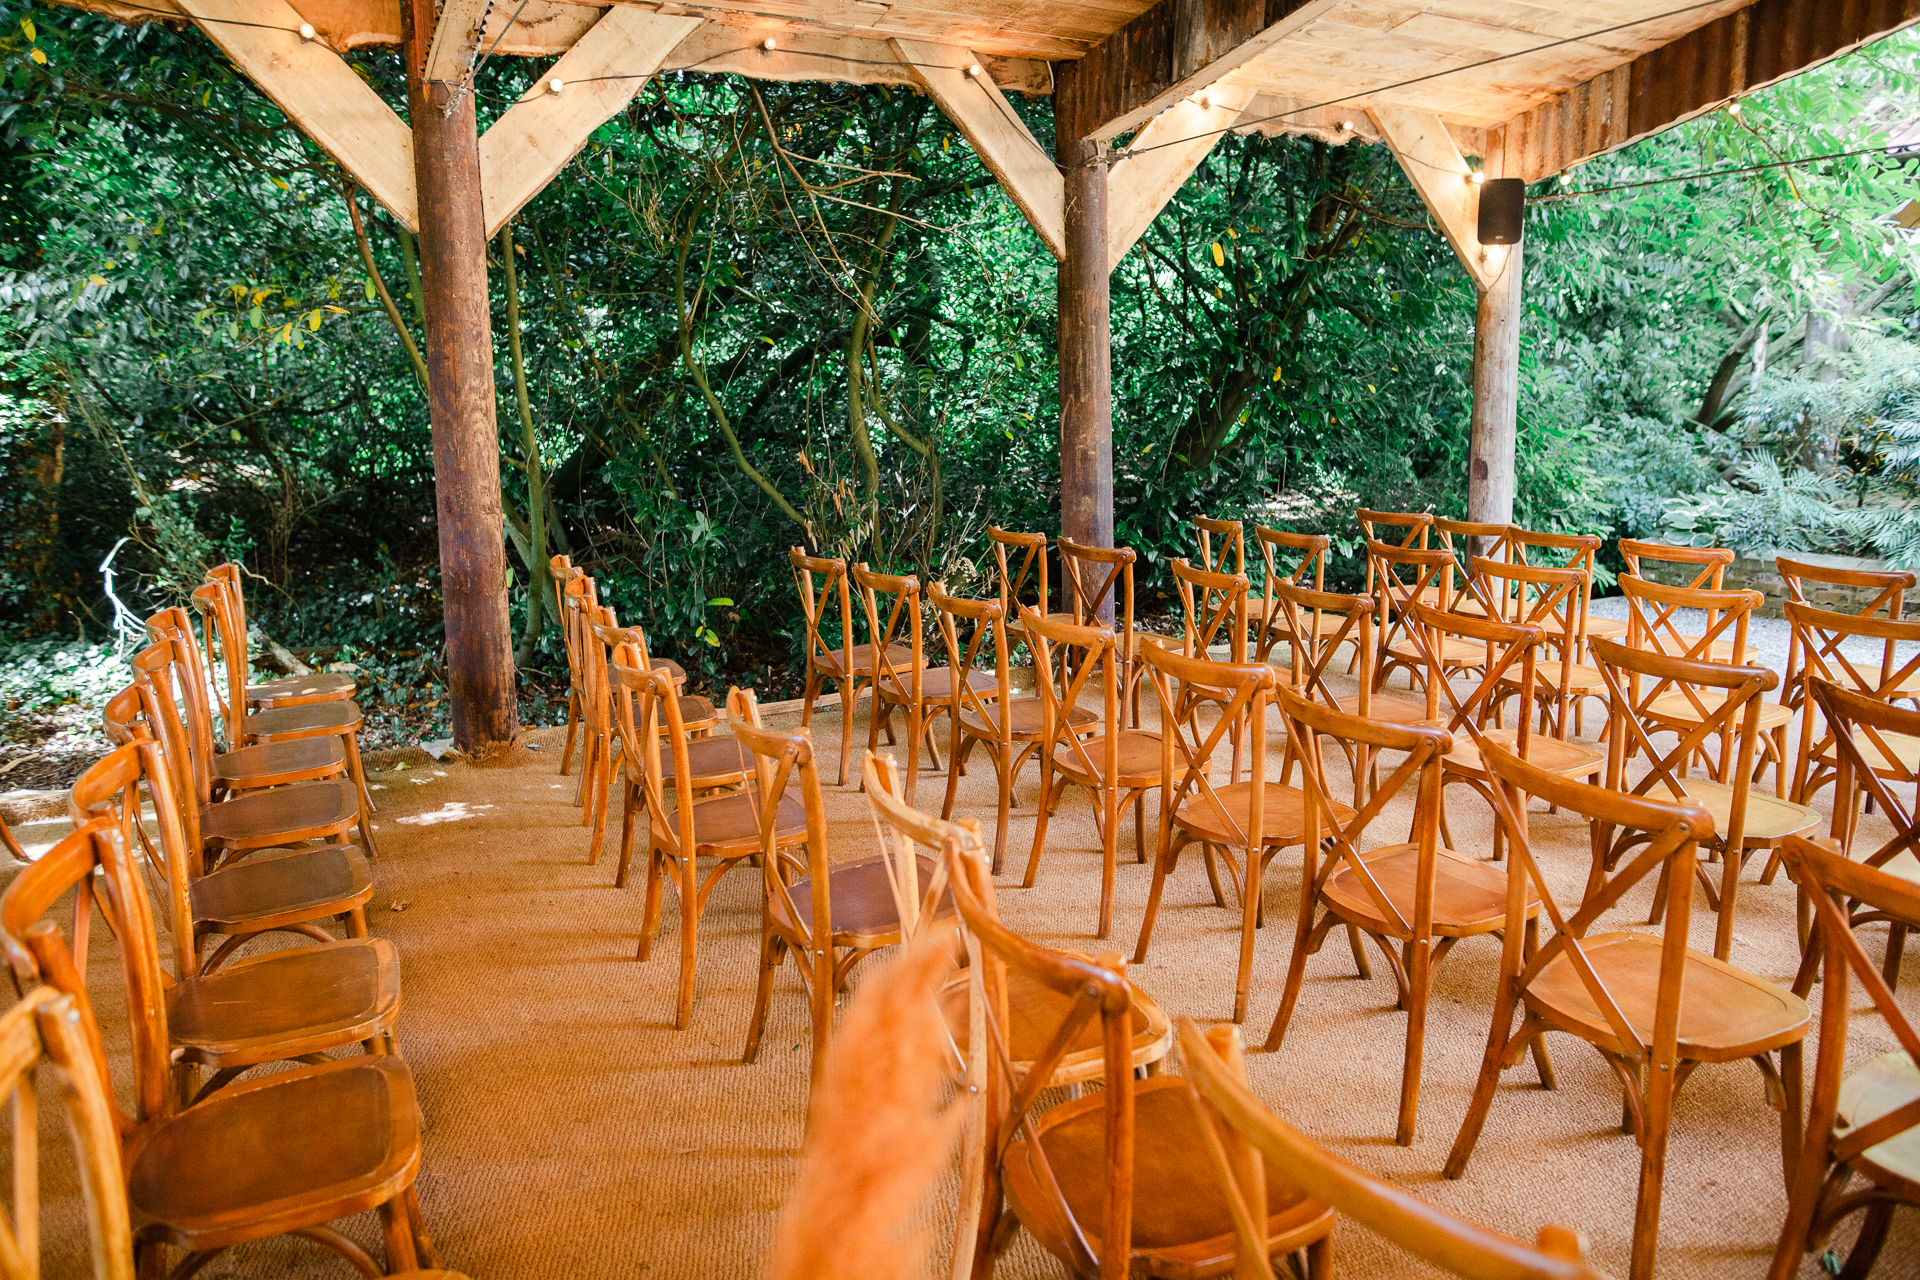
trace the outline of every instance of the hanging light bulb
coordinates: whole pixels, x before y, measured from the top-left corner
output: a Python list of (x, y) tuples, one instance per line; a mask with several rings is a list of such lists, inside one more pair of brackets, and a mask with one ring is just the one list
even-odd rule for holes
[(565, 87), (564, 81), (561, 78), (555, 77), (548, 80), (547, 84), (547, 88), (550, 93), (556, 95), (561, 93)]
[(1478, 170), (1472, 170), (1468, 176), (1468, 181), (1474, 185), (1482, 185), (1486, 180), (1484, 173)]
[(982, 66), (976, 63), (968, 66), (966, 73), (970, 78), (979, 79), (984, 73)]
[(1563, 186), (1571, 185), (1574, 176), (1569, 172), (1564, 172), (1559, 175), (1559, 183)]
[(770, 52), (775, 50), (777, 46), (776, 40), (772, 37), (768, 37), (763, 40), (762, 45), (763, 50)]
[(303, 22), (298, 29), (299, 36), (305, 41), (311, 41), (315, 39), (317, 34), (315, 27), (310, 23)]
[(1214, 104), (1213, 96), (1207, 92), (1202, 92), (1197, 99), (1197, 103), (1202, 110), (1211, 110)]
[(1737, 99), (1728, 104), (1727, 109), (1728, 113), (1736, 117), (1740, 116), (1742, 112), (1742, 105)]

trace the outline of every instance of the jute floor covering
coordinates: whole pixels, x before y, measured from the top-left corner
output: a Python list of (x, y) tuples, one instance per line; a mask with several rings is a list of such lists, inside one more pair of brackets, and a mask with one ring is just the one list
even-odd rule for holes
[[(401, 951), (406, 1005), (400, 1032), (429, 1123), (420, 1197), (448, 1264), (482, 1280), (546, 1277), (755, 1277), (761, 1272), (779, 1207), (798, 1166), (809, 1056), (805, 1006), (790, 965), (780, 977), (759, 1062), (740, 1065), (752, 1000), (761, 892), (757, 872), (744, 866), (721, 882), (702, 921), (697, 999), (689, 1029), (672, 1030), (677, 917), (670, 901), (653, 960), (635, 962), (641, 879), (616, 892), (617, 798), (606, 858), (590, 867), (572, 779), (557, 775), (561, 732), (547, 729), (498, 765), (425, 764), (380, 772), (378, 888), (370, 924)], [(1391, 1144), (1405, 1024), (1378, 956), (1373, 981), (1361, 981), (1337, 938), (1311, 961), (1300, 1007), (1284, 1047), (1250, 1059), (1255, 1089), (1277, 1110), (1351, 1160), (1446, 1208), (1527, 1239), (1549, 1221), (1585, 1230), (1600, 1268), (1625, 1276), (1638, 1157), (1620, 1126), (1620, 1087), (1595, 1052), (1563, 1036), (1551, 1039), (1560, 1088), (1543, 1091), (1527, 1065), (1508, 1072), (1465, 1178), (1449, 1182), (1438, 1173), (1464, 1114), (1486, 1040), (1498, 942), (1463, 943), (1439, 970), (1430, 1017), (1418, 1137), (1407, 1149)], [(1701, 1067), (1679, 1097), (1668, 1165), (1659, 1268), (1663, 1280), (1732, 1280), (1763, 1275), (1784, 1210), (1777, 1121), (1754, 1065)], [(1133, 951), (1151, 875), (1132, 860), (1132, 819), (1124, 820), (1113, 940), (1095, 943), (1099, 849), (1085, 793), (1070, 792), (1054, 822), (1035, 888), (1017, 888), (1032, 840), (1034, 772), (1022, 780), (999, 898), (1006, 921), (1030, 937), (1066, 948)], [(1238, 914), (1215, 906), (1198, 856), (1187, 857), (1170, 882), (1150, 957), (1130, 973), (1171, 1014), (1216, 1021), (1230, 1015)], [(1757, 885), (1758, 859), (1742, 882), (1733, 961), (1787, 984), (1797, 964), (1791, 884)], [(1247, 1038), (1262, 1041), (1277, 1005), (1298, 907), (1298, 854), (1279, 857), (1266, 878)], [(237, 1249), (201, 1274), (299, 1277), (349, 1274), (342, 1262), (300, 1241)], [(1585, 825), (1535, 808), (1534, 836), (1565, 893), (1577, 895), (1588, 861)], [(1337, 1268), (1349, 1277), (1427, 1274), (1387, 1243), (1349, 1226), (1337, 1233)], [(124, 1033), (113, 944), (99, 931), (89, 971), (125, 1097)], [(875, 837), (862, 796), (828, 786), (835, 857), (870, 855)], [(1485, 804), (1462, 788), (1449, 789), (1453, 846), (1485, 857), (1492, 826)], [(1876, 1273), (1891, 1280), (1920, 1275), (1920, 1215), (1905, 1215)], [(994, 776), (983, 763), (961, 785), (959, 813), (993, 819)], [(1062, 1274), (1024, 1235), (999, 1268), (1008, 1279)], [(48, 1233), (73, 1236), (72, 1182), (53, 1172)], [(1855, 1020), (1851, 1049), (1857, 1059), (1895, 1047), (1870, 1013)], [(1920, 1020), (1920, 947), (1909, 947), (1899, 998)], [(839, 713), (830, 710), (814, 726), (822, 757), (837, 762)], [(1696, 901), (1694, 945), (1710, 950), (1713, 917)], [(938, 809), (943, 777), (921, 777), (920, 804)], [(1649, 900), (1640, 890), (1616, 919), (1636, 927)], [(1405, 809), (1378, 829), (1381, 841), (1405, 838)], [(370, 1217), (350, 1225), (377, 1252), (378, 1231)], [(79, 1275), (82, 1263), (56, 1258), (49, 1275)], [(1885, 931), (1873, 929), (1867, 948), (1877, 958)], [(1279, 763), (1277, 721), (1269, 776)]]

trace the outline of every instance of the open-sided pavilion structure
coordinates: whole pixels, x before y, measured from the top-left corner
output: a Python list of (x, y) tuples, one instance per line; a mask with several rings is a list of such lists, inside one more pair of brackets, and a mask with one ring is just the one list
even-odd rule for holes
[[(1920, 0), (1600, 0), (1577, 6), (1532, 0), (622, 0), (610, 5), (534, 0), (61, 0), (126, 22), (173, 21), (198, 25), (287, 116), (420, 239), (450, 693), (458, 745), (484, 755), (517, 731), (486, 266), (487, 239), (565, 169), (572, 156), (659, 71), (690, 67), (772, 80), (823, 80), (910, 85), (939, 103), (1057, 259), (1062, 532), (1098, 546), (1113, 542), (1108, 274), (1226, 132), (1297, 133), (1390, 145), (1477, 287), (1469, 518), (1511, 518), (1521, 274), (1512, 247), (1480, 244), (1475, 177), (1541, 179), (1920, 21)], [(537, 88), (479, 134), (470, 86), (478, 60), (496, 55), (557, 59)], [(393, 111), (339, 55), (367, 45), (401, 46), (409, 79), (406, 118)], [(1057, 146), (1048, 156), (1006, 101), (1009, 93), (1052, 97)]]

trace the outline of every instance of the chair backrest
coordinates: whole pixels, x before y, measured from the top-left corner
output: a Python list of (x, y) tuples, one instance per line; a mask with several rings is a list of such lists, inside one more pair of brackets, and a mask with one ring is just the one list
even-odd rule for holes
[[(0, 1217), (0, 1273), (12, 1280), (37, 1280), (42, 1273), (41, 1188), (38, 1122), (43, 1082), (59, 1095), (75, 1157), (86, 1218), (92, 1274), (96, 1280), (132, 1280), (135, 1273), (128, 1202), (114, 1114), (102, 1084), (105, 1070), (83, 1028), (84, 1018), (74, 999), (47, 986), (35, 986), (0, 1017), (0, 1099), (9, 1102), (14, 1124), (11, 1176), (11, 1223)], [(50, 1079), (36, 1082), (36, 1067), (47, 1067)]]
[[(956, 726), (960, 717), (968, 717), (996, 729), (996, 740), (1010, 742), (1010, 723), (1002, 709), (1012, 705), (1010, 651), (1003, 605), (990, 600), (971, 600), (950, 595), (942, 582), (932, 583), (927, 591), (948, 659), (950, 689), (954, 690)], [(996, 680), (996, 695), (991, 697), (972, 687), (970, 676), (981, 663), (983, 651), (990, 653)], [(958, 620), (970, 623), (963, 641)]]
[(1907, 851), (1920, 860), (1920, 825), (1916, 825), (1914, 812), (1901, 798), (1902, 792), (1920, 782), (1920, 772), (1909, 762), (1912, 740), (1920, 739), (1920, 711), (1869, 696), (1820, 679), (1809, 681), (1810, 705), (1817, 704), (1826, 719), (1826, 732), (1836, 758), (1835, 833), (1850, 858), (1856, 829), (1854, 794), (1857, 787), (1880, 805), (1884, 817), (1894, 830), (1891, 838), (1859, 861), (1879, 868)]
[[(1906, 571), (1875, 571), (1816, 565), (1776, 556), (1776, 567), (1788, 591), (1790, 601), (1809, 605), (1804, 586), (1810, 582), (1826, 586), (1859, 590), (1860, 607), (1847, 610), (1863, 617), (1883, 616), (1891, 621), (1902, 621), (1905, 593), (1916, 585), (1915, 575)], [(1802, 661), (1797, 630), (1791, 635), (1782, 688), (1782, 702), (1793, 706), (1802, 695)], [(1890, 672), (1895, 658), (1895, 643), (1889, 639), (1882, 647), (1883, 672)], [(1823, 593), (1822, 607), (1835, 603), (1830, 593)]]
[(1531, 531), (1514, 526), (1508, 536), (1508, 559), (1521, 564), (1550, 568), (1578, 570), (1585, 576), (1580, 602), (1580, 624), (1583, 635), (1590, 606), (1593, 575), (1599, 550), (1604, 540), (1595, 535), (1561, 534)]
[(1824, 1155), (1801, 1165), (1794, 1199), (1812, 1199), (1826, 1178), (1828, 1162), (1842, 1164), (1920, 1125), (1920, 1100), (1910, 1098), (1881, 1114), (1836, 1132), (1835, 1121), (1847, 1059), (1850, 979), (1856, 978), (1885, 1023), (1885, 1028), (1915, 1068), (1920, 1068), (1920, 1035), (1877, 966), (1868, 959), (1851, 925), (1861, 915), (1898, 921), (1920, 921), (1920, 886), (1839, 853), (1829, 843), (1792, 835), (1784, 843), (1782, 856), (1813, 909), (1813, 930), (1807, 945), (1821, 954), (1823, 987), (1820, 1031), (1803, 1160)]
[[(1294, 753), (1303, 761), (1305, 880), (1309, 898), (1344, 866), (1351, 871), (1394, 937), (1401, 940), (1431, 936), (1444, 754), (1452, 747), (1452, 735), (1437, 727), (1400, 725), (1369, 719), (1316, 703), (1294, 688), (1281, 688), (1278, 698)], [(1416, 878), (1412, 920), (1406, 918), (1366, 864), (1361, 845), (1368, 827), (1410, 783), (1416, 785), (1415, 802), (1407, 839), (1416, 849)], [(1380, 750), (1406, 753), (1389, 775), (1343, 823), (1339, 817), (1344, 807), (1333, 800), (1320, 747), (1323, 736), (1363, 750), (1349, 753), (1349, 760), (1367, 759)]]
[(1255, 537), (1264, 565), (1264, 589), (1270, 591), (1270, 584), (1276, 580), (1283, 580), (1318, 590), (1325, 590), (1325, 558), (1332, 541), (1325, 534), (1305, 534), (1255, 525)]
[[(1635, 575), (1624, 575), (1616, 581), (1629, 603), (1629, 644), (1668, 655), (1713, 662), (1715, 645), (1728, 643), (1735, 658), (1745, 653), (1750, 617), (1765, 599), (1759, 591), (1727, 590), (1670, 586)], [(1681, 631), (1682, 610), (1704, 611), (1705, 624), (1698, 634)]]
[(1227, 1024), (1203, 1032), (1190, 1018), (1182, 1017), (1177, 1027), (1184, 1074), (1197, 1121), (1219, 1141), (1204, 1143), (1215, 1180), (1233, 1213), (1240, 1276), (1271, 1277), (1266, 1214), (1256, 1207), (1266, 1205), (1264, 1161), (1234, 1158), (1246, 1147), (1264, 1157), (1295, 1187), (1340, 1215), (1462, 1280), (1603, 1280), (1601, 1273), (1585, 1263), (1581, 1233), (1563, 1226), (1545, 1226), (1532, 1247), (1430, 1206), (1394, 1184), (1379, 1179), (1337, 1157), (1271, 1111), (1248, 1087), (1239, 1028)]
[(172, 643), (178, 694), (188, 742), (197, 758), (206, 764), (210, 782), (212, 763), (217, 750), (213, 734), (214, 705), (210, 697), (211, 679), (191, 618), (186, 609), (176, 606), (156, 613), (147, 619), (146, 628), (151, 641), (157, 644)]
[(1368, 543), (1388, 541), (1383, 535), (1384, 530), (1403, 530), (1396, 545), (1405, 548), (1428, 548), (1429, 534), (1434, 522), (1431, 512), (1394, 512), (1357, 509), (1356, 518)]
[(1731, 549), (1715, 547), (1701, 548), (1622, 538), (1617, 542), (1617, 548), (1632, 575), (1643, 578), (1648, 576), (1643, 569), (1643, 563), (1667, 564), (1692, 566), (1695, 576), (1685, 585), (1690, 589), (1722, 590), (1725, 568), (1733, 563), (1735, 555)]
[(988, 531), (998, 571), (999, 604), (1004, 617), (1013, 617), (1017, 608), (1028, 605), (1025, 597), (1030, 581), (1033, 587), (1033, 606), (1038, 612), (1048, 613), (1050, 596), (1047, 550), (1048, 536), (1044, 533), (1020, 533), (991, 526)]
[(568, 556), (554, 555), (549, 562), (552, 587), (556, 598), (556, 616), (559, 620), (572, 690), (579, 694), (582, 677), (580, 668), (577, 638), (573, 624), (573, 617), (568, 608), (568, 590), (573, 584), (586, 576), (583, 571), (573, 566)]
[[(873, 674), (878, 686), (900, 689), (910, 695), (913, 706), (921, 704), (924, 681), (924, 644), (920, 585), (916, 576), (879, 574), (861, 563), (851, 566), (850, 574), (865, 618), (872, 649)], [(896, 646), (910, 649), (911, 669), (901, 670), (893, 651)], [(885, 597), (885, 616), (882, 620), (882, 597)]]
[[(1684, 800), (1691, 794), (1685, 782), (1688, 764), (1716, 738), (1721, 742), (1722, 776), (1729, 778), (1732, 794), (1726, 831), (1719, 834), (1730, 839), (1743, 831), (1764, 693), (1774, 687), (1779, 677), (1769, 669), (1673, 657), (1598, 636), (1591, 642), (1593, 659), (1608, 689), (1610, 714), (1606, 785), (1614, 790)], [(1652, 713), (1654, 705), (1677, 694), (1685, 698), (1691, 722), (1683, 728)], [(1626, 764), (1643, 752), (1651, 766), (1638, 783), (1627, 787)], [(1654, 733), (1674, 732), (1677, 744), (1664, 751), (1655, 746)], [(1736, 753), (1737, 761), (1729, 774), (1725, 765)]]
[[(1180, 654), (1163, 645), (1151, 644), (1143, 648), (1147, 674), (1159, 698), (1162, 714), (1160, 726), (1162, 813), (1173, 814), (1194, 795), (1224, 820), (1235, 845), (1258, 849), (1263, 842), (1266, 788), (1257, 784), (1250, 789), (1245, 829), (1238, 825), (1242, 806), (1225, 803), (1211, 780), (1213, 756), (1222, 743), (1233, 740), (1237, 727), (1253, 751), (1252, 778), (1264, 779), (1267, 713), (1277, 684), (1277, 672), (1266, 663), (1229, 663)], [(1195, 712), (1202, 701), (1219, 706), (1218, 716), (1204, 722)]]
[[(848, 567), (844, 560), (808, 556), (802, 547), (790, 547), (789, 559), (802, 605), (806, 629), (806, 664), (809, 669), (823, 668), (847, 673), (852, 671), (851, 650), (854, 644), (851, 597), (847, 579)], [(822, 625), (829, 620), (829, 611), (836, 602), (840, 631), (839, 656), (834, 656), (822, 633)]]
[(1473, 557), (1469, 564), (1469, 582), (1490, 616), (1540, 627), (1545, 641), (1568, 663), (1576, 661), (1585, 646), (1588, 598), (1591, 584), (1590, 569), (1582, 566), (1556, 568)]
[[(993, 882), (982, 850), (948, 837), (945, 850), (955, 905), (964, 927), (969, 955), (970, 1009), (975, 1012), (971, 1045), (985, 1045), (983, 1082), (985, 1163), (997, 1169), (1012, 1143), (1024, 1135), (1037, 1182), (1075, 1260), (1073, 1271), (1107, 1280), (1121, 1280), (1128, 1275), (1132, 1239), (1134, 1112), (1132, 993), (1120, 955), (1110, 952), (1093, 961), (1033, 944), (1000, 925), (993, 903)], [(1101, 1025), (1106, 1182), (1096, 1221), (1084, 1222), (1062, 1193), (1034, 1124), (1035, 1109), (1059, 1062), (1095, 1017)], [(1054, 992), (1064, 1010), (1057, 1032), (1036, 1029), (1037, 1042), (1048, 1047), (1020, 1071), (1014, 1069), (1008, 994), (1016, 974), (1020, 986)], [(1023, 627), (1038, 615), (1025, 611)]]
[(1242, 521), (1195, 516), (1194, 522), (1200, 556), (1199, 565), (1210, 572), (1221, 574), (1246, 574), (1246, 562), (1244, 528)]
[[(870, 753), (862, 760), (863, 784), (902, 929), (903, 941), (911, 941), (933, 922), (938, 904), (947, 892), (953, 871), (945, 854), (950, 846), (978, 852), (982, 848), (978, 822), (968, 818), (952, 823), (921, 812), (904, 800), (904, 788), (898, 764), (890, 754)], [(925, 883), (920, 880), (919, 849), (925, 849), (935, 854), (933, 873)]]
[[(1832, 611), (1789, 600), (1784, 606), (1801, 651), (1805, 678), (1824, 681), (1886, 701), (1920, 671), (1920, 641), (1920, 620), (1902, 621)], [(1850, 640), (1878, 641), (1885, 655), (1867, 658), (1860, 654), (1861, 645), (1848, 646)], [(1894, 666), (1896, 645), (1909, 645), (1906, 661)]]
[[(1078, 625), (1051, 620), (1023, 607), (1019, 621), (1034, 649), (1034, 672), (1042, 706), (1044, 742), (1065, 744), (1096, 777), (1117, 777), (1120, 728), (1121, 687), (1116, 633), (1110, 628)], [(1102, 767), (1094, 765), (1078, 732), (1066, 732), (1068, 713), (1078, 705), (1090, 685), (1101, 692), (1102, 708), (1098, 741), (1105, 757)], [(1062, 650), (1063, 664), (1055, 661), (1055, 649)]]
[(1057, 541), (1063, 576), (1070, 590), (1074, 620), (1083, 625), (1104, 625), (1101, 620), (1111, 613), (1125, 647), (1122, 652), (1130, 653), (1134, 626), (1134, 571), (1135, 553), (1130, 547), (1100, 548), (1080, 544), (1063, 535)]
[(210, 754), (195, 749), (192, 728), (182, 712), (179, 688), (185, 682), (178, 638), (168, 638), (135, 653), (130, 660), (140, 698), (140, 713), (165, 760), (167, 772), (184, 816), (184, 827), (190, 846), (198, 850), (202, 846), (201, 809), (212, 801)]
[[(624, 644), (617, 647), (608, 669), (609, 683), (634, 695), (634, 706), (621, 712), (633, 716), (636, 737), (627, 740), (630, 749), (640, 758), (640, 778), (653, 838), (681, 858), (694, 856), (694, 778), (688, 752), (688, 734), (681, 714), (680, 701), (669, 672), (642, 667), (636, 647)], [(675, 771), (670, 781), (664, 777), (662, 751), (670, 753)], [(673, 807), (665, 804), (669, 788), (674, 798)]]
[(1454, 560), (1451, 552), (1444, 548), (1407, 547), (1369, 539), (1367, 543), (1368, 591), (1376, 601), (1375, 615), (1379, 648), (1383, 650), (1407, 632), (1406, 608), (1432, 588), (1437, 588), (1443, 606), (1451, 600)]
[(224, 694), (218, 684), (214, 685), (217, 706), (225, 728), (225, 738), (230, 748), (239, 745), (239, 728), (246, 711), (245, 689), (250, 681), (250, 669), (244, 621), (237, 616), (229, 586), (225, 579), (209, 579), (192, 592), (191, 601), (202, 617), (205, 659), (210, 665), (217, 650), (224, 672)]
[[(1334, 655), (1343, 644), (1352, 641), (1358, 654), (1358, 706), (1361, 715), (1367, 714), (1372, 688), (1374, 600), (1369, 596), (1331, 593), (1272, 578), (1268, 590), (1274, 624), (1284, 626), (1289, 636), (1289, 683), (1295, 688), (1309, 691), (1329, 706), (1338, 706), (1338, 695), (1326, 681), (1326, 671)], [(1328, 622), (1329, 617), (1339, 618), (1337, 624)]]
[[(1460, 584), (1458, 595), (1464, 595), (1472, 584), (1471, 560), (1477, 556), (1500, 562), (1513, 558), (1510, 542), (1515, 527), (1506, 523), (1459, 520), (1435, 517), (1432, 528), (1440, 543), (1454, 558)], [(1454, 601), (1447, 601), (1447, 607), (1453, 607)]]
[[(1677, 1071), (1677, 1034), (1687, 958), (1692, 892), (1699, 842), (1714, 835), (1714, 818), (1704, 806), (1691, 801), (1661, 801), (1567, 778), (1537, 768), (1495, 741), (1482, 741), (1479, 750), (1495, 784), (1490, 793), (1498, 821), (1509, 840), (1509, 872), (1502, 972), (1517, 997), (1547, 966), (1563, 958), (1628, 1058)], [(1598, 973), (1582, 942), (1594, 925), (1638, 883), (1662, 875), (1676, 889), (1667, 895), (1653, 1017), (1648, 1037), (1636, 1029)], [(1600, 856), (1585, 893), (1571, 915), (1563, 909), (1531, 846), (1528, 831), (1527, 795), (1587, 819), (1593, 825), (1595, 850), (1620, 849), (1619, 865), (1608, 874)], [(1551, 925), (1539, 930), (1547, 940), (1528, 956), (1524, 951), (1530, 893)], [(1611, 834), (1616, 827), (1627, 833), (1616, 845)]]
[(1192, 656), (1205, 657), (1212, 646), (1225, 643), (1229, 650), (1229, 662), (1247, 662), (1249, 580), (1244, 573), (1213, 572), (1189, 565), (1184, 559), (1176, 558), (1169, 563), (1182, 608), (1184, 652)]
[[(102, 1091), (113, 1107), (115, 1129), (129, 1136), (137, 1126), (169, 1117), (177, 1107), (172, 1080), (164, 979), (144, 879), (113, 818), (103, 815), (84, 823), (31, 865), (21, 869), (0, 897), (0, 943), (18, 988), (25, 990), (44, 984), (71, 998), (82, 1017), (82, 1030), (92, 1046)], [(129, 1119), (115, 1105), (104, 1049), (88, 997), (83, 970), (50, 915), (68, 894), (89, 889), (116, 933), (130, 1036), (135, 1112)], [(116, 749), (100, 765), (123, 770), (130, 766), (114, 757), (135, 754), (132, 745)]]
[[(1513, 623), (1443, 610), (1415, 601), (1408, 604), (1408, 635), (1422, 655), (1428, 720), (1446, 725), (1449, 733), (1465, 732), (1478, 741), (1480, 737), (1479, 718), (1492, 702), (1503, 679), (1519, 689), (1521, 709), (1531, 707), (1536, 680), (1537, 651), (1545, 632), (1533, 623)], [(1457, 670), (1445, 664), (1443, 643), (1448, 637), (1484, 646), (1485, 656), (1477, 683), (1463, 699), (1450, 678)], [(1524, 759), (1528, 752), (1530, 716), (1523, 711), (1517, 718), (1516, 748)]]

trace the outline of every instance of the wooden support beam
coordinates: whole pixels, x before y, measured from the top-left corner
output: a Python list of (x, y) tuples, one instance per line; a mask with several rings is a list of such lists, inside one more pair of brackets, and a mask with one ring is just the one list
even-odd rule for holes
[(1507, 249), (1478, 244), (1478, 188), (1470, 180), (1472, 170), (1438, 115), (1388, 107), (1373, 107), (1366, 112), (1399, 161), (1403, 169), (1481, 293), (1491, 288), (1503, 269)]
[[(1055, 153), (1065, 177), (1064, 227), (1065, 251), (1057, 270), (1061, 532), (1076, 541), (1103, 548), (1114, 544), (1110, 338), (1108, 158), (1104, 142), (1058, 133)], [(1070, 83), (1077, 63), (1061, 68), (1062, 84)]]
[(501, 495), (494, 370), (474, 95), (454, 92), (456, 85), (425, 79), (427, 47), (436, 17), (434, 0), (403, 0), (403, 48), (420, 214), (419, 245), (423, 285), (442, 601), (452, 725), (456, 746), (473, 757), (493, 755), (511, 743), (518, 726)]
[[(625, 107), (673, 50), (703, 23), (699, 17), (660, 15), (631, 6), (615, 5), (551, 68), (537, 85), (491, 126), (479, 142), (486, 234), (490, 238), (557, 175), (599, 126)], [(556, 79), (564, 86), (557, 95), (545, 87)]]
[(1100, 43), (1075, 64), (1072, 78), (1057, 76), (1055, 118), (1063, 120), (1070, 136), (1106, 141), (1139, 126), (1175, 104), (1203, 90), (1283, 40), (1341, 5), (1344, 0), (1163, 0)]
[(1126, 150), (1113, 155), (1108, 178), (1108, 248), (1110, 269), (1116, 267), (1158, 214), (1241, 115), (1254, 96), (1254, 89), (1218, 84), (1208, 91), (1209, 104), (1183, 100), (1152, 120), (1134, 136)]
[(249, 79), (279, 107), (297, 127), (336, 160), (407, 229), (418, 230), (412, 137), (407, 124), (331, 49), (298, 33), (304, 19), (284, 0), (179, 0), (180, 5)]
[(478, 54), (492, 0), (443, 0), (429, 47), (424, 73), (427, 81), (465, 86)]
[[(1007, 100), (984, 72), (984, 64), (968, 51), (924, 42), (894, 39), (888, 42), (896, 55), (966, 138), (1056, 258), (1065, 256), (1062, 175)], [(968, 74), (972, 66), (982, 67), (982, 75)]]
[[(795, 29), (772, 33), (711, 21), (682, 43), (662, 65), (664, 70), (696, 68), (703, 73), (732, 73), (759, 80), (790, 82), (832, 82), (923, 87), (885, 38), (822, 35)], [(979, 63), (993, 82), (1005, 92), (1037, 96), (1049, 96), (1054, 88), (1051, 65), (1044, 61), (988, 55), (953, 46), (946, 46), (945, 62)], [(777, 35), (777, 47), (769, 52), (762, 44), (768, 34)]]
[(1505, 124), (1503, 142), (1505, 173), (1532, 182), (1716, 108), (1731, 99), (1786, 78), (1920, 21), (1920, 0), (1757, 0), (1755, 4), (1719, 19), (1560, 94)]

